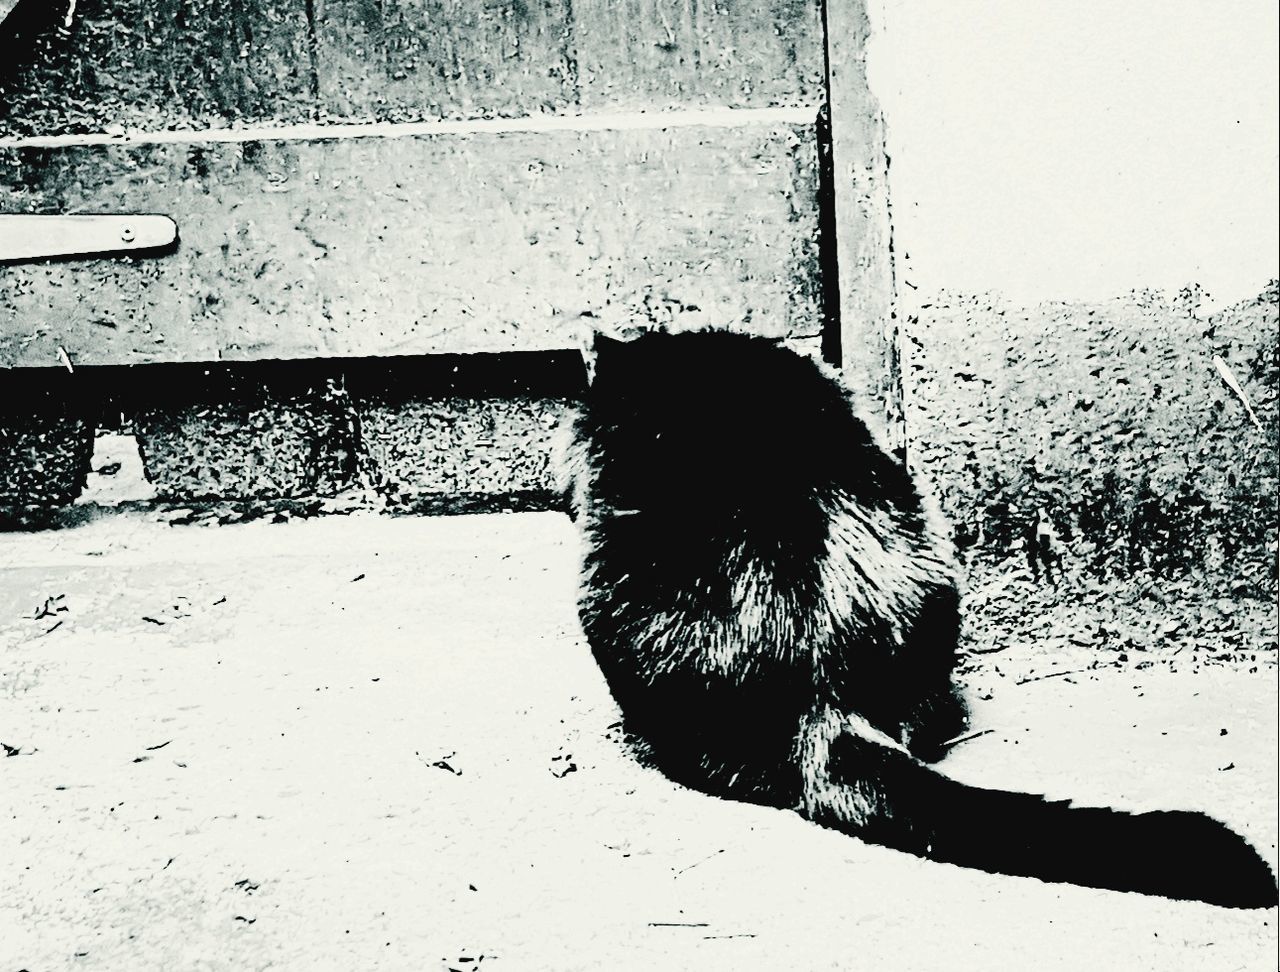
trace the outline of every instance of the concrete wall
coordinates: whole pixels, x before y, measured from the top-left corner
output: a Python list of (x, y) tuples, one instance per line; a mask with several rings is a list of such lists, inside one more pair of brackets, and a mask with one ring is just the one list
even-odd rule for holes
[[(1065, 540), (1068, 561), (1103, 573), (1148, 568), (1168, 574), (1199, 568), (1238, 588), (1275, 590), (1279, 359), (1277, 355), (1277, 10), (1273, 2), (1241, 2), (1028, 3), (1023, 0), (878, 0), (869, 72), (886, 114), (900, 316), (904, 320), (907, 415), (913, 463), (933, 480), (949, 515), (978, 551), (1004, 557), (1015, 553), (1038, 506), (1045, 505)], [(1215, 356), (1232, 370), (1260, 418), (1257, 424), (1219, 374)]]
[(1016, 300), (1106, 298), (1140, 287), (1178, 288), (1196, 282), (1222, 303), (1256, 296), (1278, 271), (1277, 116), (1278, 13), (1272, 0), (1078, 0), (1069, 4), (1031, 0), (872, 0), (876, 31), (869, 54), (871, 82), (886, 112), (899, 277), (925, 290), (997, 291)]

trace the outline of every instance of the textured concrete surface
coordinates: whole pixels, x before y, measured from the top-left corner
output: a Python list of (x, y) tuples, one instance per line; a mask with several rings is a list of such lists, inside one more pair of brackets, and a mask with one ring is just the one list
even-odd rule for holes
[[(1252, 913), (998, 877), (913, 859), (816, 828), (791, 814), (699, 797), (634, 764), (613, 738), (617, 714), (579, 633), (573, 606), (575, 539), (567, 519), (554, 513), (442, 518), (355, 516), (229, 526), (169, 526), (153, 511), (102, 513), (76, 528), (0, 536), (0, 739), (9, 755), (0, 759), (0, 969), (798, 969), (1273, 969), (1277, 912)], [(1236, 825), (1276, 860), (1276, 681), (1271, 663), (1258, 671), (1115, 671), (981, 687), (977, 725), (995, 730), (958, 747), (946, 765), (966, 780), (1128, 804), (1201, 807)]]
[(55, 506), (73, 501), (82, 488), (93, 443), (93, 432), (86, 422), (73, 416), (49, 415), (0, 415), (0, 508), (21, 508), (27, 506)]
[(598, 131), (492, 131), (386, 137), (341, 137), (322, 125), (289, 139), (237, 132), (230, 143), (136, 141), (42, 149), (0, 147), (0, 201), (18, 211), (108, 211), (174, 214), (180, 224), (180, 246), (171, 254), (149, 258), (15, 264), (0, 269), (0, 367), (62, 367), (63, 355), (77, 366), (327, 358), (572, 349), (580, 316), (602, 317), (653, 301), (676, 309), (684, 326), (713, 322), (776, 337), (811, 337), (822, 330), (814, 109), (740, 117), (727, 112), (663, 127), (658, 115), (595, 123)]
[(77, 396), (74, 376), (61, 370), (0, 371), (0, 520), (8, 513), (29, 505), (55, 505), (72, 502), (79, 494), (84, 484), (94, 440), (91, 412)]
[(6, 76), (0, 79), (0, 129), (22, 134), (170, 129), (184, 130), (321, 121), (394, 122), (704, 106), (761, 107), (817, 103), (824, 78), (819, 0), (744, 0), (731, 4), (628, 4), (565, 0), (477, 5), (461, 0), (425, 4), (404, 0), (324, 0), (263, 0), (233, 8), (217, 1), (194, 6), (187, 0), (115, 0), (75, 8), (64, 30), (49, 29), (65, 12), (25, 3), (21, 28), (16, 14), (5, 27), (21, 31)]
[[(1280, 322), (1280, 282), (1273, 281), (1260, 294), (1210, 314), (1202, 303), (1203, 291), (1191, 286), (1178, 295), (1147, 290), (1096, 302), (1049, 302), (1023, 307), (995, 295), (917, 294), (904, 324), (911, 462), (931, 480), (947, 516), (990, 554), (1005, 555), (1043, 505), (1077, 564), (1111, 568), (1123, 574), (1144, 563), (1176, 574), (1187, 568), (1204, 568), (1225, 582), (1272, 593), (1276, 590), (1277, 492), (1280, 475), (1280, 358), (1275, 351)], [(1240, 391), (1226, 383), (1219, 367), (1228, 368)]]

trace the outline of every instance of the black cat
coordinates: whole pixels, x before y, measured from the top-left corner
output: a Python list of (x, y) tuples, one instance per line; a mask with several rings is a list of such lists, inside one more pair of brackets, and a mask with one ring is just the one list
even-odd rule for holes
[(631, 733), (654, 766), (679, 783), (717, 796), (794, 809), (815, 822), (912, 854), (1000, 873), (1242, 907), (1276, 905), (1276, 883), (1267, 864), (1243, 838), (1202, 813), (1171, 811), (1134, 814), (961, 785), (927, 766), (966, 725), (966, 708), (952, 681), (959, 624), (956, 570), (946, 531), (931, 517), (906, 470), (874, 442), (838, 379), (810, 360), (769, 340), (719, 331), (647, 334), (628, 342), (597, 337), (594, 380), (572, 425), (565, 461), (566, 487), (585, 539), (579, 608), (583, 629)]

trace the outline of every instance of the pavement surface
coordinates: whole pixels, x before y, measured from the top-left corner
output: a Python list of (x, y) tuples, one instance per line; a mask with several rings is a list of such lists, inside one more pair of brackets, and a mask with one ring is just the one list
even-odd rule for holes
[[(696, 970), (1275, 970), (1277, 910), (1246, 912), (1004, 877), (926, 862), (825, 831), (791, 814), (695, 795), (636, 765), (616, 738), (617, 712), (582, 638), (574, 612), (575, 535), (567, 518), (553, 513), (424, 518), (358, 514), (266, 523), (172, 526), (153, 510), (98, 511), (73, 527), (0, 536), (0, 772), (0, 972), (295, 969)], [(983, 677), (974, 728), (993, 730), (955, 748), (944, 768), (967, 781), (1135, 808), (1198, 807), (1233, 825), (1277, 861), (1277, 689), (1274, 657), (1256, 668), (1104, 670), (1022, 683)]]

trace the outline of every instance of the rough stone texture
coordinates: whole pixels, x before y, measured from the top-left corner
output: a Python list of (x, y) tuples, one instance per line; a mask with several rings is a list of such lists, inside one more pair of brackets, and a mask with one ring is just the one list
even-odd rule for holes
[[(652, 970), (1189, 971), (1274, 968), (1278, 911), (1244, 912), (998, 876), (922, 861), (821, 829), (790, 813), (700, 797), (639, 766), (610, 735), (618, 715), (574, 618), (575, 535), (566, 517), (549, 514), (471, 517), (333, 517), (274, 525), (171, 527), (151, 513), (124, 513), (70, 529), (0, 537), (0, 694), (3, 704), (0, 804), (0, 969), (51, 972), (313, 969), (648, 972)], [(994, 730), (956, 748), (943, 766), (976, 785), (1025, 787), (1087, 802), (1204, 809), (1233, 824), (1276, 862), (1275, 653), (1254, 675), (1237, 668), (1113, 669), (1019, 684), (999, 654), (978, 681), (974, 727)]]
[[(1275, 593), (1276, 575), (1280, 354), (1276, 339), (1280, 297), (1275, 284), (1257, 298), (1214, 314), (1201, 316), (1194, 287), (1176, 296), (1139, 292), (1107, 302), (1015, 308), (995, 298), (943, 294), (919, 299), (906, 325), (910, 366), (907, 375), (912, 462), (933, 481), (962, 541), (983, 555), (1004, 556), (1016, 549), (1038, 506), (1045, 505), (1066, 545), (1070, 568), (1109, 572), (1143, 569), (1170, 576), (1199, 569), (1242, 592)], [(1257, 428), (1212, 363), (1215, 353), (1228, 365), (1250, 400), (1262, 428)]]
[(46, 415), (0, 416), (0, 507), (53, 507), (72, 502), (82, 488), (93, 441), (92, 426), (83, 419), (70, 416)]
[(569, 401), (550, 399), (472, 399), (446, 398), (393, 404), (361, 402), (336, 410), (327, 402), (294, 400), (144, 412), (134, 422), (148, 477), (162, 500), (248, 500), (324, 497), (352, 489), (384, 506), (444, 513), (499, 508), (542, 509), (558, 505), (551, 460), (551, 434)]
[(574, 64), (575, 4), (566, 0), (508, 0), (479, 4), (463, 0), (322, 0), (315, 4), (316, 67), (320, 111), (328, 120), (411, 121), (440, 118), (508, 117), (574, 110), (578, 102)]
[(147, 474), (161, 498), (172, 500), (282, 498), (333, 495), (351, 483), (342, 471), (347, 462), (334, 432), (334, 415), (322, 405), (311, 406), (297, 402), (266, 402), (255, 405), (240, 404), (214, 405), (168, 411), (148, 411), (137, 416), (135, 428), (143, 453)]
[(546, 508), (557, 503), (550, 465), (552, 432), (583, 376), (579, 356), (573, 354), (477, 355), (311, 362), (282, 362), (203, 368), (188, 366), (146, 369), (153, 380), (116, 398), (125, 414), (131, 414), (149, 478), (161, 498), (183, 500), (262, 500), (327, 496), (350, 490), (378, 500), (380, 505), (455, 512), (477, 508)]
[(79, 384), (68, 374), (49, 371), (0, 371), (0, 519), (22, 515), (24, 508), (46, 509), (72, 502), (83, 487), (93, 446), (94, 429), (91, 405), (78, 399)]
[(177, 220), (181, 242), (171, 255), (0, 266), (0, 366), (61, 366), (60, 350), (81, 366), (347, 357), (569, 348), (582, 319), (661, 308), (690, 323), (716, 324), (777, 337), (810, 337), (821, 333), (817, 157), (813, 124), (765, 122), (735, 127), (706, 126), (346, 139), (308, 139), (211, 144), (100, 145), (58, 149), (0, 149), (0, 208), (32, 212), (160, 212)]
[(553, 433), (563, 414), (586, 380), (578, 352), (569, 353), (454, 356), (385, 363), (348, 375), (346, 382), (358, 436), (358, 478), (361, 486), (395, 507), (435, 511), (516, 508), (544, 509), (559, 505), (551, 463)]
[(64, 19), (69, 2), (24, 2), (0, 36), (0, 134), (30, 134), (205, 127), (273, 119), (306, 119), (314, 108), (304, 0), (78, 0), (68, 27)]
[(818, 104), (824, 97), (821, 4), (812, 0), (748, 0), (703, 4), (682, 0), (532, 0), (513, 0), (479, 5), (460, 0), (411, 3), (404, 0), (323, 0), (316, 4), (317, 71), (321, 110), (327, 119), (396, 121), (642, 109), (660, 110), (707, 106), (764, 107)]
[(126, 129), (190, 129), (327, 120), (402, 121), (704, 105), (751, 107), (818, 103), (822, 93), (821, 5), (815, 0), (738, 0), (732, 3), (697, 4), (682, 0), (617, 3), (610, 0), (505, 0), (480, 5), (459, 0), (79, 0), (69, 27), (61, 26), (65, 4), (32, 2), (12, 16), (0, 66), (0, 132), (45, 134)]
[(632, 106), (649, 110), (704, 105), (743, 107), (815, 105), (825, 101), (821, 4), (806, 0), (735, 0), (731, 2), (698, 3), (694, 0), (625, 0), (621, 2), (575, 0), (576, 74), (584, 110)]
[(132, 415), (148, 478), (164, 499), (264, 499), (331, 495), (351, 485), (355, 456), (354, 434), (340, 375), (326, 376), (319, 370), (263, 366), (246, 371), (223, 368), (155, 370), (151, 381), (131, 393), (142, 404)]
[(446, 398), (390, 405), (362, 401), (356, 407), (360, 431), (360, 473), (364, 481), (399, 504), (417, 505), (434, 499), (459, 501), (466, 497), (545, 496), (550, 503), (555, 491), (555, 475), (551, 465), (553, 432), (570, 403), (566, 400), (521, 398), (458, 399)]

